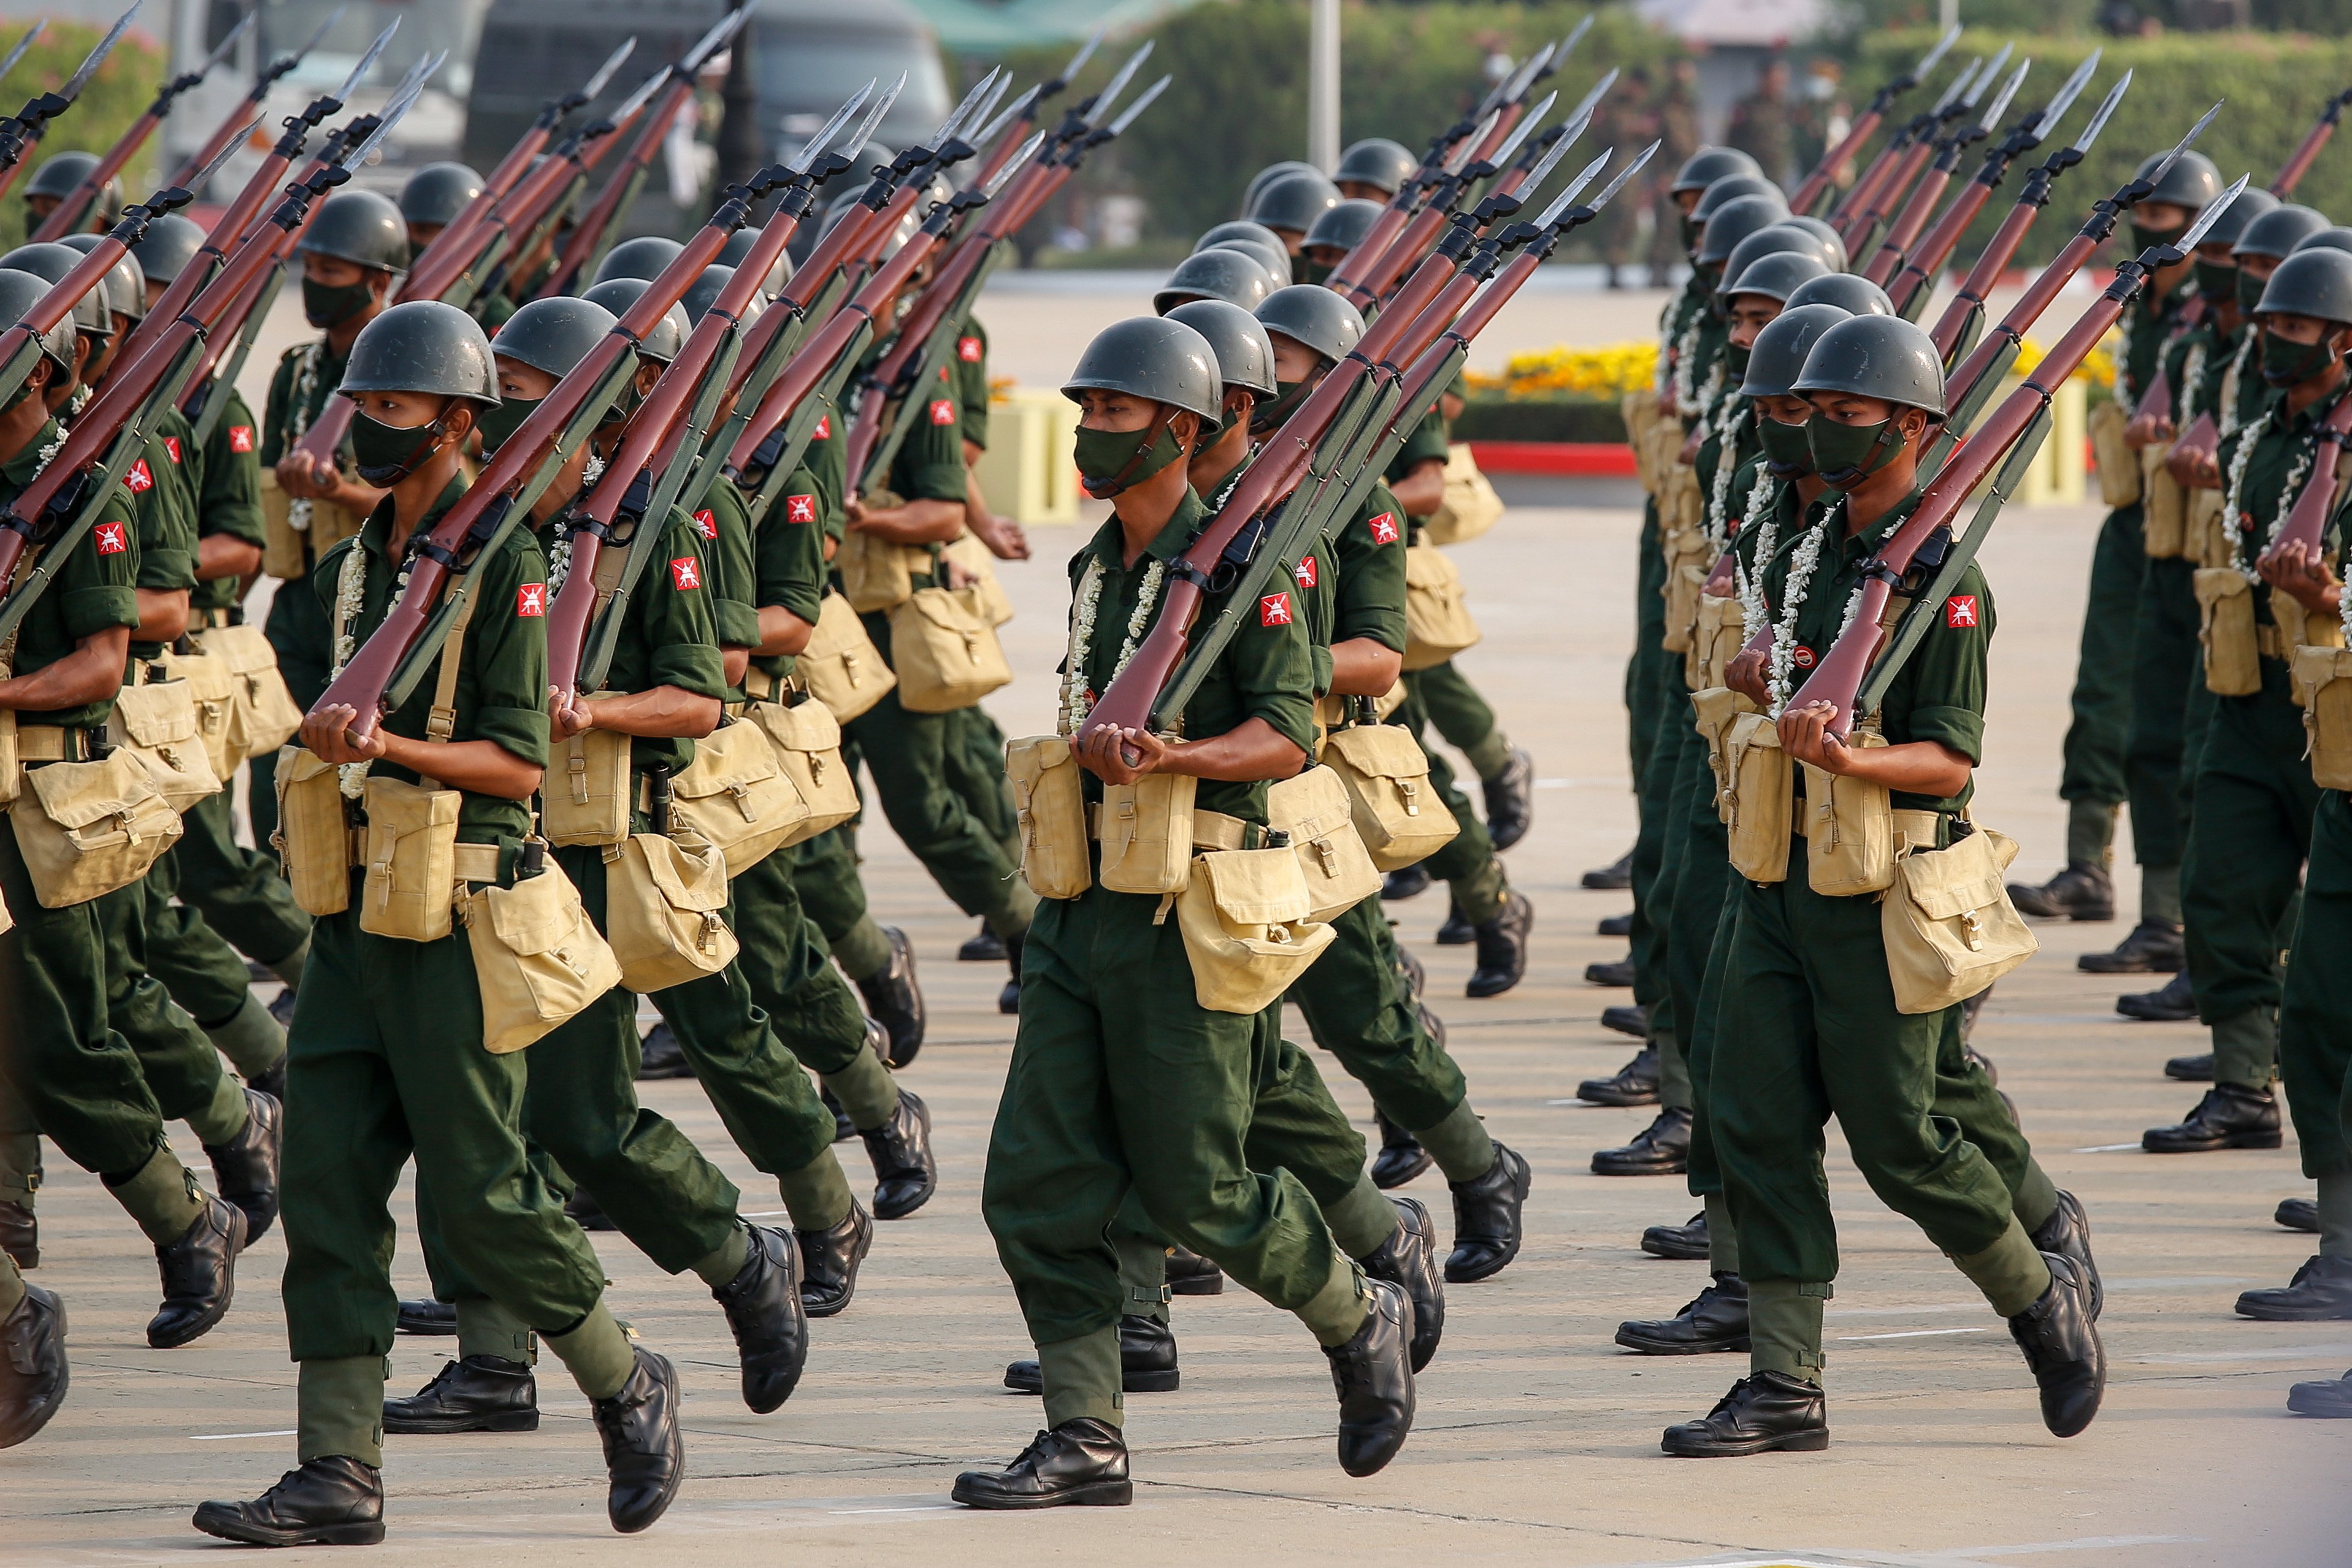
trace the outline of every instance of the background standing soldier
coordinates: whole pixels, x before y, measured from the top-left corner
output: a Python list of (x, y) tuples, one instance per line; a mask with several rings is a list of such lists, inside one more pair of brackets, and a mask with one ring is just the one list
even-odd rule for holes
[(1786, 187), (1800, 176), (1795, 133), (1789, 103), (1790, 72), (1786, 59), (1776, 56), (1766, 62), (1756, 89), (1734, 105), (1725, 134), (1726, 143), (1749, 154), (1768, 179)]
[[(1665, 80), (1656, 103), (1654, 134), (1661, 140), (1660, 162), (1684, 170), (1702, 148), (1696, 98), (1696, 66), (1688, 60), (1675, 60), (1666, 68)], [(1654, 208), (1655, 219), (1649, 245), (1649, 287), (1659, 288), (1669, 287), (1671, 268), (1682, 262), (1691, 236), (1685, 232), (1684, 223), (1700, 187), (1691, 187), (1689, 199), (1685, 199), (1681, 176), (1661, 194)]]

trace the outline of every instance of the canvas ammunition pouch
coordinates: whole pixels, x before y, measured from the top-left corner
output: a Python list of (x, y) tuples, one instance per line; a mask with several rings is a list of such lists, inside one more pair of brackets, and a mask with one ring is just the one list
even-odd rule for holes
[(340, 785), (339, 769), (303, 747), (289, 745), (280, 749), (274, 772), (278, 808), (276, 828), (270, 841), (279, 854), (294, 901), (306, 913), (317, 918), (341, 913), (348, 907), (352, 854), (352, 829)]
[(992, 554), (976, 536), (967, 532), (942, 548), (941, 559), (956, 564), (972, 581), (966, 587), (951, 591), (965, 601), (968, 609), (992, 627), (1002, 626), (1013, 618), (1014, 610), (994, 570)]
[(158, 789), (173, 810), (183, 812), (220, 791), (222, 785), (206, 748), (195, 701), (187, 681), (171, 680), (121, 687), (109, 721), (109, 739), (116, 750), (132, 753), (149, 770)]
[(969, 597), (940, 587), (917, 590), (890, 613), (893, 665), (898, 677), (898, 702), (909, 712), (937, 714), (967, 708), (1012, 681), (1012, 671), (991, 622)]
[(928, 547), (899, 545), (862, 530), (851, 529), (844, 535), (833, 564), (841, 575), (843, 590), (852, 608), (860, 612), (887, 612), (906, 602), (914, 591), (912, 576), (932, 571), (933, 557)]
[(2144, 552), (2151, 559), (2178, 559), (2186, 552), (2188, 493), (2167, 466), (2169, 445), (2153, 444), (2139, 450), (2142, 476)]
[(1110, 891), (1155, 895), (1181, 892), (1187, 883), (1194, 840), (1194, 801), (1198, 779), (1189, 775), (1150, 773), (1129, 784), (1106, 784), (1095, 820), (1093, 835), (1101, 841), (1100, 883)]
[(786, 842), (811, 815), (810, 806), (784, 774), (774, 749), (759, 726), (740, 720), (727, 720), (709, 736), (697, 741), (691, 764), (672, 779), (672, 817), (719, 851), (730, 876), (740, 875)]
[(1882, 904), (1882, 934), (1897, 1009), (1905, 1014), (1931, 1014), (1977, 995), (2032, 956), (2039, 948), (2034, 936), (2011, 903), (2004, 883), (2004, 873), (2019, 851), (2007, 836), (1980, 828), (1945, 849), (1907, 848), (1896, 861), (1895, 880)]
[(1661, 422), (1656, 392), (1647, 387), (1622, 392), (1620, 401), (1620, 409), (1629, 445), (1634, 457), (1637, 480), (1644, 493), (1654, 497), (1657, 487), (1657, 474), (1653, 459), (1654, 433)]
[(1697, 596), (1694, 628), (1685, 663), (1685, 683), (1693, 692), (1724, 686), (1728, 665), (1746, 644), (1745, 608), (1737, 597), (1708, 595), (1702, 591)]
[(1703, 586), (1717, 558), (1707, 540), (1701, 520), (1664, 529), (1662, 534), (1664, 572), (1659, 591), (1664, 603), (1662, 650), (1688, 655), (1695, 643)]
[(841, 724), (846, 724), (868, 710), (898, 685), (898, 676), (871, 640), (857, 612), (843, 594), (828, 592), (823, 600), (820, 613), (808, 643), (795, 659), (794, 674)]
[(152, 664), (164, 681), (184, 686), (193, 706), (196, 733), (214, 775), (226, 784), (247, 758), (236, 743), (236, 684), (225, 660), (193, 643), (189, 653), (168, 649)]
[(765, 736), (785, 778), (799, 793), (810, 814), (788, 833), (780, 847), (790, 847), (815, 837), (856, 817), (861, 803), (854, 775), (841, 756), (841, 727), (821, 701), (806, 700), (789, 706), (772, 701), (749, 704), (744, 716)]
[(336, 503), (312, 498), (306, 526), (297, 529), (291, 518), (293, 498), (279, 486), (274, 468), (265, 465), (259, 469), (260, 494), (265, 525), (263, 571), (272, 577), (286, 580), (299, 580), (335, 544), (360, 532), (366, 517)]
[(490, 884), (463, 895), (463, 911), (481, 995), (484, 1048), (495, 1055), (520, 1051), (574, 1017), (621, 981), (621, 967), (610, 946), (590, 919), (572, 883), (551, 859), (537, 875), (519, 879), (510, 889)]
[(2186, 505), (2182, 555), (2200, 567), (2225, 566), (2232, 560), (2234, 545), (2223, 523), (2224, 496), (2219, 489), (2199, 487), (2189, 490)]
[(2296, 649), (2291, 668), (2294, 690), (2301, 706), (2315, 782), (2320, 788), (2352, 791), (2352, 653), (2341, 647), (2302, 646)]
[[(2323, 612), (2309, 612), (2289, 595), (2274, 591), (2271, 596), (2271, 608), (2278, 622), (2273, 642), (2258, 643), (2264, 656), (2280, 658), (2289, 664), (2291, 695), (2299, 707), (2306, 702), (2303, 687), (2292, 679), (2294, 663), (2305, 650), (2331, 651), (2344, 646), (2344, 632), (2339, 617)], [(2270, 628), (2257, 627), (2258, 638)]]
[[(1803, 825), (1808, 845), (1807, 862), (1808, 883), (1813, 892), (1829, 896), (1855, 896), (1881, 892), (1892, 884), (1895, 854), (1894, 816), (1889, 792), (1884, 785), (1829, 773), (1805, 763), (1805, 812)], [(1856, 727), (1846, 743), (1855, 748), (1883, 747), (1886, 743), (1876, 731)]]
[(228, 674), (231, 702), (226, 747), (235, 760), (222, 774), (225, 779), (238, 763), (276, 751), (298, 731), (302, 715), (280, 672), (276, 651), (260, 627), (246, 624), (215, 626), (190, 633), (193, 641), (206, 654), (219, 660)]
[[(26, 769), (19, 796), (9, 810), (18, 847), (39, 904), (47, 909), (79, 905), (138, 882), (184, 831), (179, 810), (163, 797), (150, 764), (126, 747), (98, 761), (61, 761)], [(20, 733), (20, 749), (30, 753), (38, 732), (29, 727)], [(66, 732), (51, 729), (62, 740)]]
[(1268, 831), (1286, 833), (1298, 860), (1308, 895), (1307, 921), (1323, 923), (1381, 891), (1382, 878), (1355, 825), (1350, 792), (1333, 767), (1317, 766), (1270, 786), (1267, 800)]
[(1006, 770), (1016, 810), (1022, 850), (1021, 873), (1028, 886), (1041, 898), (1075, 899), (1092, 884), (1082, 772), (1066, 737), (1049, 736), (1010, 739), (1005, 747)]
[(1743, 695), (1724, 686), (1710, 686), (1691, 693), (1694, 727), (1706, 745), (1716, 805), (1719, 819), (1728, 822), (1731, 814), (1730, 775), (1726, 755), (1731, 727), (1741, 715), (1758, 713), (1755, 703)]
[(457, 835), (463, 792), (372, 776), (365, 780), (362, 802), (366, 820), (360, 928), (375, 936), (420, 942), (436, 941), (452, 933), (453, 901), (457, 891)]
[(1386, 873), (1419, 862), (1458, 835), (1460, 826), (1431, 781), (1428, 756), (1412, 733), (1399, 726), (1371, 723), (1333, 731), (1325, 744), (1321, 759), (1345, 789), (1357, 833), (1376, 870)]
[(1194, 976), (1196, 1000), (1205, 1010), (1255, 1015), (1276, 1001), (1333, 941), (1332, 927), (1309, 921), (1311, 900), (1300, 858), (1288, 847), (1230, 851), (1199, 855), (1188, 883), (1176, 899), (1176, 911), (1185, 951)]
[(720, 852), (690, 834), (685, 841), (660, 834), (636, 832), (607, 850), (605, 858), (606, 898), (605, 937), (614, 957), (620, 985), (637, 994), (651, 994), (719, 972), (736, 957), (740, 943), (723, 916), (729, 901), (729, 869)]
[(1792, 830), (1792, 765), (1780, 745), (1776, 721), (1760, 712), (1739, 715), (1725, 732), (1724, 764), (1727, 780), (1724, 818), (1727, 831), (1730, 864), (1744, 879), (1765, 884), (1786, 880)]
[(2119, 401), (2112, 399), (2093, 405), (2087, 415), (2086, 425), (2103, 502), (2111, 508), (2128, 506), (2141, 499), (2142, 472), (2138, 452), (2123, 438), (2130, 413)]
[(2210, 691), (2224, 695), (2247, 695), (2261, 691), (2261, 654), (2252, 583), (2233, 566), (2198, 569), (2192, 583), (2200, 610), (2200, 643), (2203, 651), (2206, 684)]
[(1467, 608), (1465, 592), (1452, 560), (1433, 545), (1409, 545), (1406, 553), (1406, 600), (1407, 643), (1401, 667), (1410, 672), (1440, 664), (1479, 643), (1481, 634)]
[(591, 728), (557, 743), (541, 784), (541, 830), (551, 846), (608, 846), (621, 844), (629, 835), (635, 791), (632, 766), (632, 737), (619, 732)]
[(1505, 509), (1499, 496), (1478, 467), (1468, 443), (1449, 443), (1444, 472), (1444, 498), (1438, 509), (1423, 525), (1423, 538), (1433, 545), (1446, 546), (1473, 540), (1491, 529)]

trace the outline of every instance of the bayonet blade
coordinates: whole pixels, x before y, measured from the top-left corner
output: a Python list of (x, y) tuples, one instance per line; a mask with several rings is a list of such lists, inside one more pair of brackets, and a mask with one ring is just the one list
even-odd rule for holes
[(593, 102), (602, 93), (620, 67), (633, 53), (638, 40), (633, 34), (611, 54), (579, 90), (581, 99)]
[(1981, 99), (1995, 77), (2005, 68), (2014, 48), (2014, 42), (2005, 43), (1972, 86), (1960, 106), (1965, 110), (1972, 110)]
[(187, 180), (180, 183), (182, 188), (199, 195), (204, 192), (211, 180), (220, 170), (245, 144), (247, 140), (268, 118), (265, 114), (258, 116), (238, 134), (227, 141), (209, 163), (196, 172)]
[(1496, 121), (1501, 111), (1497, 109), (1488, 112), (1450, 154), (1444, 167), (1444, 171), (1448, 176), (1458, 174), (1467, 163), (1472, 152)]
[(2029, 57), (2021, 64), (1977, 121), (1979, 132), (1989, 133), (2007, 110), (2031, 68), (2032, 60)]
[(1121, 93), (1155, 47), (1154, 41), (1149, 40), (1126, 63), (1105, 88), (1094, 99), (1091, 111), (1098, 118), (1108, 110), (1109, 106)]
[(806, 172), (824, 147), (870, 96), (878, 83), (873, 78), (841, 106), (828, 122), (804, 144), (798, 154), (787, 162), (787, 168), (795, 175)]
[(671, 78), (669, 69), (664, 68), (653, 72), (618, 106), (604, 119), (605, 123), (615, 128), (627, 124)]
[(1088, 61), (1104, 39), (1105, 30), (1099, 28), (1090, 36), (1053, 80), (1066, 85)]
[(209, 73), (211, 68), (224, 60), (246, 34), (253, 28), (257, 17), (257, 11), (249, 10), (215, 47), (194, 74), (200, 77)]
[(2073, 146), (2073, 151), (2079, 155), (2086, 153), (2098, 138), (2109, 118), (2125, 95), (2133, 79), (2133, 70), (2128, 68), (2110, 89), (2104, 100)]
[(287, 69), (290, 70), (318, 47), (349, 7), (347, 4), (338, 5), (320, 26), (304, 44), (291, 55), (284, 57)]
[[(393, 99), (380, 114), (378, 125), (359, 148), (342, 162), (345, 168), (355, 169), (364, 165), (367, 160), (386, 139), (393, 129), (412, 107), (422, 89), (421, 79), (404, 93)], [(432, 58), (432, 68), (436, 69), (446, 57), (446, 52)]]
[(1594, 25), (1596, 14), (1589, 12), (1576, 25), (1569, 35), (1559, 44), (1553, 58), (1553, 68), (1556, 69), (1566, 61)]
[(1581, 116), (1588, 120), (1608, 91), (1612, 89), (1619, 78), (1620, 71), (1612, 67), (1576, 106), (1569, 118), (1572, 122)]
[(1006, 126), (1030, 110), (1041, 97), (1045, 83), (1034, 85), (1001, 111), (995, 119), (983, 128), (974, 141), (975, 145), (982, 146), (992, 144)]
[(676, 68), (691, 79), (707, 61), (730, 41), (751, 17), (751, 7), (747, 5), (724, 15), (678, 62)]
[(1598, 175), (1614, 155), (1614, 149), (1605, 150), (1576, 176), (1538, 219), (1536, 227), (1546, 228), (1555, 226), (1581, 193)]
[(1962, 29), (1956, 24), (1948, 29), (1920, 60), (1911, 74), (1914, 81), (1923, 80), (1937, 66), (1961, 37)]
[(73, 102), (114, 47), (143, 4), (143, 0), (133, 0), (133, 4), (117, 21), (58, 94), (68, 103)]
[(1557, 47), (1557, 44), (1547, 44), (1507, 78), (1501, 102), (1506, 105), (1519, 102), (1532, 84), (1536, 75), (1549, 60)]
[(2217, 115), (2226, 100), (2217, 101), (2146, 178), (2150, 186), (2159, 185), (2170, 169), (2191, 145)]
[(993, 85), (1004, 68), (992, 68), (967, 94), (940, 125), (926, 145), (934, 151), (946, 145), (972, 114), (977, 105)]
[(340, 87), (331, 96), (339, 101), (345, 100), (363, 78), (400, 26), (401, 18), (396, 15), (391, 22), (375, 38)]
[(1140, 95), (1108, 128), (1108, 134), (1113, 137), (1119, 135), (1164, 91), (1172, 79), (1172, 74), (1164, 75)]
[(893, 104), (906, 84), (908, 72), (902, 70), (900, 78), (872, 107), (852, 141), (847, 144), (844, 156), (853, 163), (863, 151), (879, 121)]
[[(1009, 89), (1012, 77), (1010, 70), (1006, 68), (980, 107), (976, 109), (968, 124), (987, 119), (993, 114)], [(971, 144), (975, 146), (983, 145), (987, 138), (983, 135), (976, 139), (969, 136), (961, 138)]]
[(2202, 208), (2196, 219), (2177, 241), (2170, 242), (2185, 256), (2193, 253), (2206, 233), (2213, 226), (2248, 184), (2251, 175), (2242, 174), (2235, 182)]
[(1654, 141), (1617, 174), (1597, 198), (1586, 204), (1596, 213), (1606, 207), (1623, 187), (1653, 157), (1662, 144), (1662, 141)]
[(1581, 135), (1590, 119), (1590, 110), (1564, 124), (1553, 144), (1513, 192), (1514, 199), (1524, 204), (1540, 186)]
[(404, 99), (413, 101), (425, 80), (446, 61), (447, 50), (431, 56), (419, 57), (394, 85), (388, 96), (388, 101)]
[(2045, 138), (2080, 94), (2101, 58), (2104, 49), (2095, 49), (2061, 87), (2031, 127), (2029, 134), (2037, 142)]
[(42, 18), (34, 24), (0, 63), (0, 78), (5, 78), (20, 61), (32, 46), (45, 31), (48, 22), (47, 18)]
[(1502, 145), (1485, 161), (1496, 169), (1507, 167), (1520, 147), (1549, 111), (1559, 94), (1555, 90), (1547, 96), (1534, 110), (1523, 116)]
[(1969, 61), (1928, 111), (1930, 118), (1940, 118), (1945, 112), (1965, 91), (1982, 61), (1982, 57), (1977, 57)]
[(1047, 131), (1041, 129), (1034, 131), (990, 179), (983, 187), (983, 194), (992, 199), (1014, 173), (1030, 162), (1046, 138)]

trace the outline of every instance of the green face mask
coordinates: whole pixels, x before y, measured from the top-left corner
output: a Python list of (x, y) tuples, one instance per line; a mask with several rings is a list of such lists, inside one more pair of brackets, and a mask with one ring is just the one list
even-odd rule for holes
[(1838, 488), (1849, 488), (1885, 466), (1903, 445), (1898, 422), (1893, 419), (1868, 425), (1842, 424), (1816, 415), (1804, 425), (1813, 469)]
[(1322, 285), (1335, 268), (1335, 265), (1312, 261), (1303, 252), (1293, 263), (1294, 281), (1304, 284)]
[(1173, 433), (1163, 424), (1148, 447), (1139, 451), (1141, 432), (1107, 432), (1080, 427), (1076, 434), (1074, 461), (1089, 495), (1097, 499), (1108, 499), (1157, 475), (1184, 455)]
[(2277, 387), (2289, 386), (2327, 372), (2337, 358), (2332, 340), (2332, 333), (2314, 344), (2296, 343), (2265, 330), (2261, 348), (2262, 372), (2265, 382)]
[(2237, 287), (2238, 270), (2234, 266), (2224, 266), (2200, 260), (2193, 265), (2197, 292), (2210, 299), (2220, 300), (2234, 298)]
[(2136, 222), (2128, 225), (2136, 255), (2152, 247), (2167, 244), (2184, 230), (2177, 228), (2159, 231), (2148, 228)]
[(476, 426), (481, 434), (483, 455), (488, 456), (495, 453), (539, 407), (541, 400), (523, 400), (509, 398), (496, 407), (478, 411)]
[(2236, 297), (2242, 312), (2250, 315), (2258, 308), (2260, 299), (2267, 286), (2267, 278), (2256, 278), (2242, 267), (2237, 271), (2235, 284)]
[(306, 277), (302, 281), (302, 297), (305, 318), (310, 326), (325, 329), (343, 323), (369, 306), (373, 298), (372, 289), (365, 282), (345, 286), (330, 286), (321, 284)]
[(444, 431), (446, 415), (419, 427), (389, 426), (362, 413), (353, 416), (351, 432), (355, 470), (362, 482), (377, 488), (388, 487), (409, 476)]
[(1726, 353), (1727, 384), (1735, 388), (1744, 376), (1749, 361), (1752, 346), (1744, 347), (1735, 343), (1727, 343)]
[(1811, 459), (1808, 435), (1811, 423), (1791, 425), (1766, 416), (1758, 420), (1757, 428), (1760, 445), (1768, 462), (1775, 472), (1786, 476), (1811, 471)]
[(1269, 401), (1259, 402), (1253, 411), (1251, 427), (1253, 434), (1263, 434), (1272, 431), (1282, 423), (1305, 398), (1310, 383), (1303, 381), (1289, 382), (1277, 380), (1276, 396)]

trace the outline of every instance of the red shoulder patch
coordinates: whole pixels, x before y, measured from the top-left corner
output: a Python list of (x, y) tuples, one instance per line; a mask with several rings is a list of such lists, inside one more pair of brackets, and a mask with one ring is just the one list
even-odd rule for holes
[(829, 414), (822, 416), (812, 435), (812, 440), (826, 440), (830, 438), (830, 423)]
[(984, 356), (985, 349), (980, 339), (973, 336), (960, 337), (957, 348), (958, 355), (961, 361), (969, 363), (979, 363)]
[(718, 533), (713, 510), (706, 508), (693, 514), (693, 520), (697, 532), (707, 540), (715, 540)]
[(1384, 512), (1370, 519), (1367, 526), (1375, 543), (1383, 544), (1396, 542), (1400, 536), (1397, 521), (1393, 512)]
[(118, 522), (106, 522), (96, 525), (94, 535), (97, 551), (102, 555), (123, 553), (128, 548), (125, 526)]
[(786, 520), (788, 524), (811, 524), (816, 522), (816, 497), (813, 494), (786, 496)]
[(546, 591), (544, 584), (528, 583), (519, 586), (515, 612), (518, 617), (541, 617), (545, 614)]
[(250, 453), (255, 450), (254, 433), (252, 427), (247, 425), (230, 426), (228, 433), (229, 446), (232, 452), (242, 454)]
[(163, 444), (170, 461), (176, 465), (181, 464), (182, 458), (180, 444), (177, 438), (173, 436), (164, 436)]
[(673, 559), (668, 565), (675, 588), (680, 591), (695, 590), (701, 586), (697, 558), (690, 556)]
[(1980, 625), (1978, 597), (1974, 595), (1955, 595), (1948, 599), (1946, 609), (1946, 627), (1952, 629), (1974, 629)]
[(1294, 575), (1300, 587), (1312, 590), (1317, 585), (1318, 571), (1316, 557), (1311, 554), (1303, 558), (1295, 570)]
[(1290, 624), (1293, 620), (1289, 595), (1286, 591), (1264, 596), (1259, 600), (1260, 625), (1267, 627)]
[(953, 401), (945, 397), (930, 401), (929, 412), (930, 423), (942, 427), (958, 423), (957, 409)]
[(152, 487), (154, 482), (152, 472), (146, 461), (142, 458), (134, 462), (123, 478), (127, 486), (134, 495), (144, 493)]

